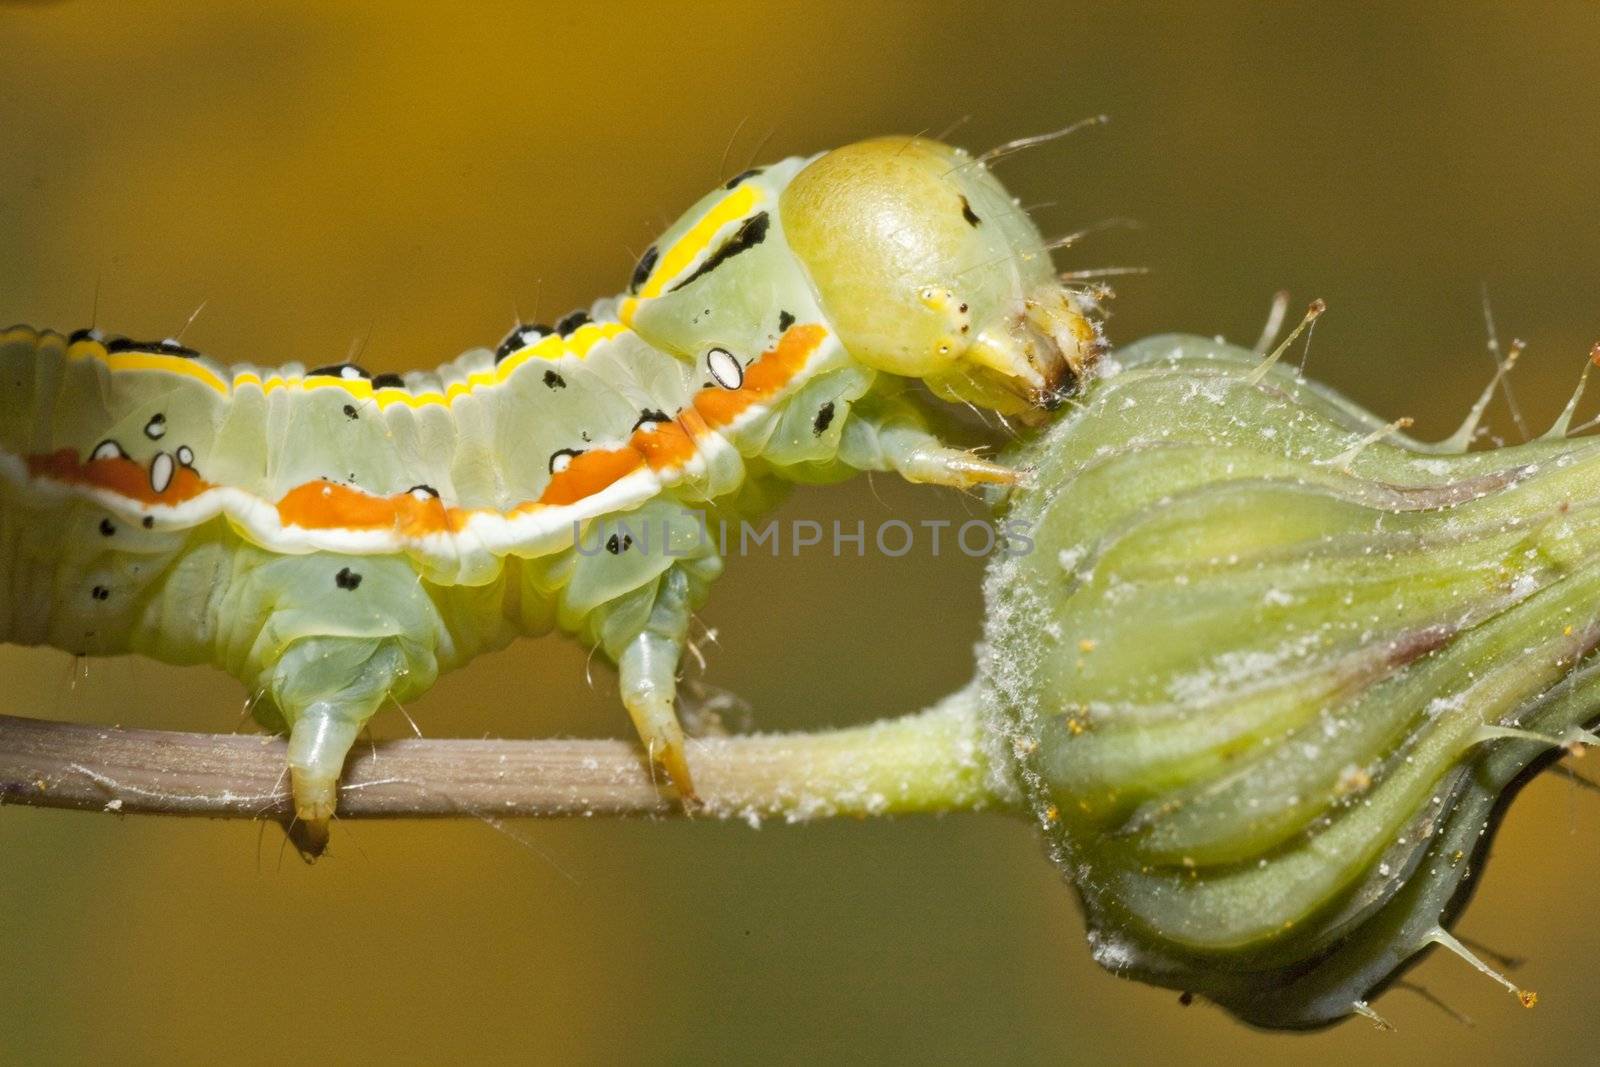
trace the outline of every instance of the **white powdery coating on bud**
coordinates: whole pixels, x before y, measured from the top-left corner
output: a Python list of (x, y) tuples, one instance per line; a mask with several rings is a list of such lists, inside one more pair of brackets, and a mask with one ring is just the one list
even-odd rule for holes
[(1309, 1026), (1345, 1015), (1437, 929), (1475, 863), (1467, 858), (1498, 791), (1552, 743), (1600, 709), (1600, 667), (1576, 669), (1600, 640), (1600, 446), (1552, 437), (1500, 452), (1441, 454), (1393, 432), (1398, 429), (1284, 370), (1263, 373), (1251, 354), (1192, 339), (1151, 341), (1096, 387), (1023, 458), (1036, 466), (1035, 482), (1012, 502), (1042, 548), (1035, 559), (995, 561), (985, 586), (990, 612), (981, 671), (998, 750), (1010, 758), (1051, 853), (1083, 897), (1095, 958), (1113, 971), (1203, 994), (1258, 1025)]

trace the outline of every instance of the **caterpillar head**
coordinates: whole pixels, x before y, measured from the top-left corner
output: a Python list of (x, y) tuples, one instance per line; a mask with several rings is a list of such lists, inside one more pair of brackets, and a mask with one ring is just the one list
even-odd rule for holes
[(884, 372), (923, 379), (936, 395), (1012, 414), (1053, 408), (1073, 389), (1096, 353), (1098, 338), (1087, 299), (1061, 287), (1041, 234), (983, 163), (961, 150), (920, 138), (894, 137), (857, 143), (819, 156), (790, 182), (781, 200), (789, 244), (801, 261), (840, 340), (856, 359)]
[(742, 175), (695, 206), (642, 258), (621, 317), (649, 341), (696, 359), (700, 350), (719, 346), (741, 356), (764, 350), (775, 326), (797, 319), (825, 324), (854, 359), (881, 372), (922, 379), (937, 396), (1021, 416), (1053, 409), (1073, 390), (1099, 350), (1091, 299), (1061, 285), (1039, 231), (981, 161), (958, 149), (920, 138), (895, 137), (871, 140)]

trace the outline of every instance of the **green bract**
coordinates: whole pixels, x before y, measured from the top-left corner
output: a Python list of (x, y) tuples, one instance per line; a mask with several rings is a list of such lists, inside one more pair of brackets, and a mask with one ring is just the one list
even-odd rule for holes
[(1465, 900), (1502, 800), (1529, 771), (1584, 736), (1579, 728), (1600, 710), (1593, 649), (1600, 632), (1600, 442), (1553, 433), (1528, 444), (1470, 453), (1410, 441), (1355, 405), (1281, 367), (1259, 376), (1260, 356), (1206, 339), (1163, 336), (1120, 352), (1074, 410), (1017, 458), (1038, 468), (1031, 487), (1011, 500), (1007, 520), (1029, 528), (1034, 550), (998, 562), (989, 575), (984, 700), (1053, 856), (1082, 896), (1096, 959), (1119, 973), (1207, 996), (1251, 1023), (1282, 1027), (1320, 1026), (1360, 1009), (1426, 945), (1454, 941), (1444, 930)]

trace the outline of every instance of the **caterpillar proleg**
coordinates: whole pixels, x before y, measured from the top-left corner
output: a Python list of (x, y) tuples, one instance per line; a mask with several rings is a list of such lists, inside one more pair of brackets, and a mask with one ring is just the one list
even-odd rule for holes
[[(373, 376), (355, 365), (222, 366), (175, 341), (140, 343), (86, 329), (68, 335), (19, 327), (0, 333), (0, 639), (94, 655), (133, 652), (176, 663), (213, 662), (249, 686), (264, 724), (287, 731), (296, 812), (314, 846), (325, 840), (346, 752), (381, 704), (419, 695), (440, 673), (519, 636), (561, 629), (617, 665), (622, 699), (649, 752), (687, 804), (695, 797), (675, 708), (676, 679), (689, 621), (723, 564), (701, 532), (705, 513), (740, 515), (767, 489), (875, 470), (954, 487), (1014, 482), (1016, 473), (942, 441), (904, 385), (919, 378), (936, 397), (1031, 420), (1056, 407), (1092, 365), (1100, 346), (1092, 296), (1061, 284), (1039, 231), (977, 158), (926, 139), (877, 139), (743, 173), (698, 202), (641, 257), (626, 292), (549, 326), (519, 325), (495, 350), (475, 349), (432, 372)], [(613, 535), (600, 551), (578, 551), (583, 533), (616, 516), (661, 534), (654, 546)]]

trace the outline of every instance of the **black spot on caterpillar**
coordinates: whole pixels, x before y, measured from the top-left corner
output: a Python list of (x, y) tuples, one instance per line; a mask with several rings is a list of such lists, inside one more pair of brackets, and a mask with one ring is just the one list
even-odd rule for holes
[(543, 381), (546, 386), (553, 389), (560, 388), (566, 388), (566, 380), (558, 373), (552, 369), (546, 371), (543, 377)]
[(103, 337), (99, 330), (92, 328), (80, 328), (71, 332), (69, 336), (69, 344), (75, 344), (87, 340), (99, 342)]
[(785, 310), (780, 310), (778, 323), (779, 333), (786, 333), (796, 320), (794, 315)]
[(583, 454), (584, 450), (580, 449), (565, 448), (556, 451), (551, 455), (548, 466), (551, 474), (558, 474), (567, 467), (574, 458)]
[(353, 363), (342, 363), (321, 367), (307, 372), (307, 377), (321, 376), (334, 377), (349, 380), (363, 379), (370, 380), (372, 376), (366, 370)]
[(99, 585), (95, 585), (91, 591), (91, 595), (94, 600), (103, 602), (109, 599), (110, 591), (107, 587)]
[(606, 550), (613, 555), (618, 555), (630, 548), (633, 542), (631, 535), (624, 535), (619, 539), (618, 535), (613, 533), (606, 543)]
[(974, 212), (966, 196), (962, 195), (960, 198), (963, 218), (973, 227), (977, 227), (981, 221), (980, 217)]
[(761, 212), (744, 221), (736, 231), (691, 274), (674, 285), (669, 292), (676, 292), (708, 273), (735, 256), (760, 244), (765, 238), (769, 228), (770, 220), (767, 212)]
[(749, 169), (734, 176), (725, 184), (724, 188), (729, 190), (733, 189), (746, 180), (762, 173), (764, 168), (757, 167)]
[(113, 536), (116, 532), (116, 526), (109, 517), (101, 519), (98, 528), (101, 535), (107, 537)]
[(514, 353), (534, 343), (541, 338), (549, 335), (552, 331), (551, 327), (543, 324), (519, 324), (500, 342), (495, 351), (495, 359), (497, 364)]
[(154, 526), (154, 516), (144, 516), (141, 521), (143, 528), (148, 529), (152, 529)]
[(637, 262), (630, 280), (630, 293), (636, 294), (648, 279), (658, 260), (659, 252), (657, 246), (651, 245), (641, 256)]
[(346, 566), (340, 570), (335, 577), (335, 583), (338, 588), (349, 591), (354, 591), (359, 587), (362, 581), (362, 575), (353, 571)]
[(158, 342), (140, 341), (118, 336), (106, 342), (105, 346), (107, 353), (138, 352), (171, 355), (186, 358), (196, 358), (200, 355), (198, 351), (187, 347), (174, 339), (166, 339)]
[(582, 326), (592, 321), (588, 313), (583, 310), (576, 310), (559, 320), (555, 326), (555, 332), (565, 338)]
[(372, 385), (374, 389), (395, 388), (404, 388), (404, 381), (402, 375), (391, 373), (386, 373), (379, 375), (372, 379)]
[(351, 420), (359, 420), (359, 414), (354, 405), (350, 404), (345, 404), (342, 409), (345, 416)]
[(646, 424), (667, 422), (671, 421), (670, 417), (658, 409), (647, 409), (642, 411), (632, 428), (635, 431)]
[(834, 401), (828, 401), (820, 407), (813, 423), (813, 432), (815, 436), (820, 436), (827, 430), (833, 420), (835, 412), (835, 405)]

